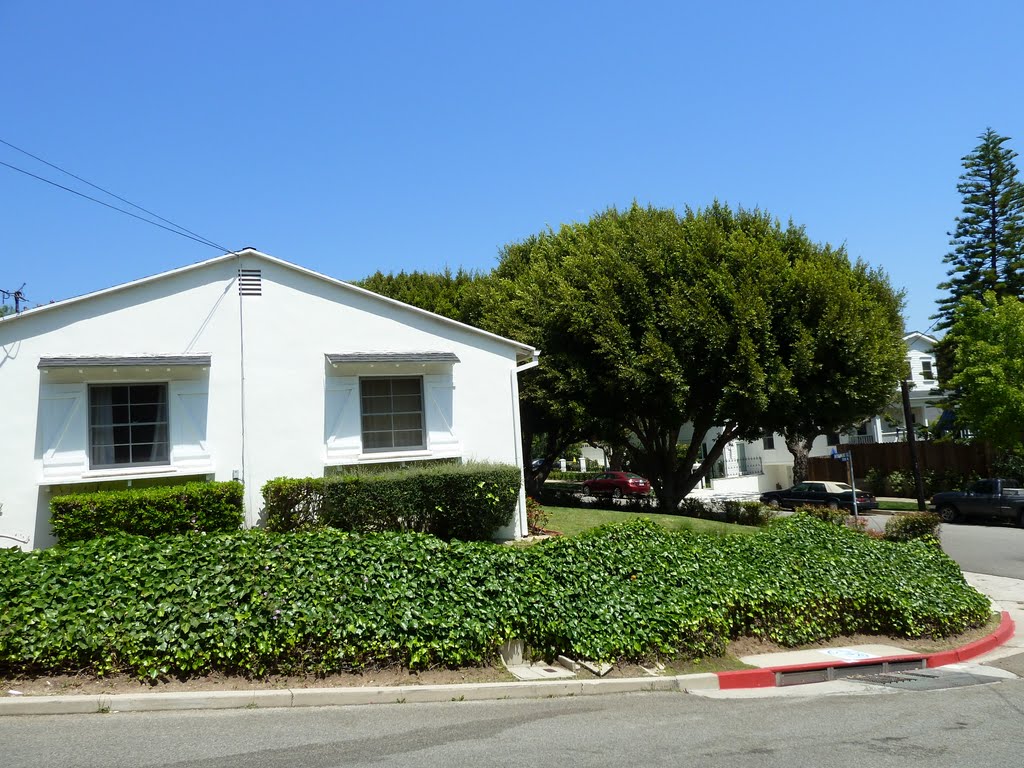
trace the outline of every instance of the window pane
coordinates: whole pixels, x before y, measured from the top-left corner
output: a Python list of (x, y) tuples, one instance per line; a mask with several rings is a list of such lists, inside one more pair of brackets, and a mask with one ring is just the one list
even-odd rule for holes
[(383, 433), (379, 432), (364, 432), (363, 437), (363, 442), (364, 450), (368, 450), (386, 448), (392, 447), (392, 436), (390, 432)]
[(418, 429), (414, 430), (399, 430), (394, 433), (394, 445), (397, 447), (418, 447), (422, 445), (422, 431)]
[(396, 395), (405, 395), (412, 394), (418, 397), (421, 391), (420, 380), (417, 378), (401, 378), (392, 380), (392, 392)]
[(373, 414), (390, 413), (392, 409), (392, 403), (390, 397), (367, 396), (362, 398), (363, 412), (369, 414)]
[(393, 407), (395, 412), (418, 412), (422, 410), (421, 399), (418, 393), (413, 395), (404, 395), (396, 396), (393, 401)]
[(389, 415), (364, 415), (362, 418), (362, 426), (364, 431), (390, 431), (392, 428), (392, 417)]
[(363, 396), (390, 396), (391, 392), (391, 388), (389, 380), (383, 379), (363, 379), (361, 382)]
[(396, 430), (405, 430), (414, 429), (419, 430), (422, 425), (420, 412), (412, 413), (396, 414), (393, 418), (393, 425)]

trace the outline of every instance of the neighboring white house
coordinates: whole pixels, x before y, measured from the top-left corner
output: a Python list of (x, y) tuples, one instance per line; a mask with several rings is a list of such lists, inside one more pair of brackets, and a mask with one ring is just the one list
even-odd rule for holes
[[(775, 434), (752, 442), (734, 441), (726, 446), (717, 475), (710, 483), (715, 490), (740, 493), (759, 492), (792, 485), (793, 473), (793, 459), (781, 435)], [(907, 349), (908, 379), (912, 420), (915, 426), (927, 427), (939, 419), (943, 410), (934, 403), (943, 396), (938, 389), (937, 371), (934, 347), (938, 339), (916, 331), (903, 336)], [(867, 420), (852, 432), (819, 437), (813, 442), (810, 457), (829, 456), (834, 448), (849, 444), (897, 442), (907, 439), (900, 389), (896, 388), (890, 406), (882, 413)], [(713, 443), (717, 435), (713, 430), (704, 440), (706, 445)], [(692, 437), (684, 429), (681, 441), (688, 442)]]
[[(271, 478), (321, 476), (340, 466), (450, 458), (475, 459), (522, 465), (517, 373), (537, 364), (538, 350), (415, 308), (253, 250), (248, 249), (133, 282), (0, 319), (0, 505), (0, 547), (40, 548), (52, 544), (48, 505), (53, 494), (183, 478), (244, 481), (247, 525), (259, 524), (262, 485)], [(504, 538), (520, 537), (526, 530), (523, 493), (513, 525), (499, 533)]]

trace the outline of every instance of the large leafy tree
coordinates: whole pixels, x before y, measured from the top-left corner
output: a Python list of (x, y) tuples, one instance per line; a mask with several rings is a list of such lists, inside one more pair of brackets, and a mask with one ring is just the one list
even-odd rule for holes
[(948, 356), (944, 368), (939, 368), (943, 386), (949, 390), (958, 426), (972, 431), (975, 436), (989, 441), (997, 448), (1006, 452), (1020, 454), (1024, 446), (1024, 302), (1014, 297), (1000, 298), (990, 291), (980, 300), (966, 296), (955, 309), (952, 324), (946, 336)]
[[(881, 275), (861, 265), (851, 266), (844, 253), (810, 243), (799, 227), (783, 228), (763, 212), (730, 209), (717, 203), (708, 209), (683, 213), (635, 206), (624, 212), (610, 210), (589, 221), (544, 234), (508, 253), (497, 273), (511, 261), (516, 266), (493, 286), (501, 307), (521, 324), (525, 339), (542, 347), (551, 380), (540, 387), (550, 399), (545, 413), (572, 416), (571, 424), (610, 443), (629, 443), (636, 468), (651, 477), (661, 504), (670, 510), (699, 481), (733, 438), (754, 439), (765, 431), (792, 426), (799, 435), (868, 416), (888, 400), (902, 366), (900, 301)], [(690, 422), (696, 439), (679, 447), (680, 429)], [(714, 426), (716, 436), (703, 458), (698, 459), (701, 443)], [(856, 389), (865, 375), (871, 378), (868, 395), (859, 397)], [(840, 297), (834, 301), (825, 294), (835, 284)]]
[(950, 292), (939, 301), (937, 328), (944, 329), (950, 327), (956, 307), (964, 297), (970, 296), (980, 300), (988, 290), (999, 296), (1019, 296), (1024, 294), (1024, 185), (1019, 181), (1015, 160), (1017, 153), (1004, 145), (1009, 139), (996, 133), (990, 127), (979, 138), (981, 143), (963, 159), (964, 171), (956, 188), (962, 197), (963, 212), (957, 219), (950, 243), (953, 248), (943, 259), (949, 266), (948, 279), (938, 287)]

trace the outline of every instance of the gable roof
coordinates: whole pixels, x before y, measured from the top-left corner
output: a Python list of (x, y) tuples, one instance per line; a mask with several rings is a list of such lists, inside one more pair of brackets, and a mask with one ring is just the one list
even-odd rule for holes
[(903, 336), (903, 340), (909, 344), (912, 340), (920, 339), (934, 346), (934, 345), (938, 343), (938, 339), (925, 333), (915, 331), (911, 331)]
[(422, 309), (314, 271), (250, 248), (240, 250), (146, 277), (107, 288), (22, 311), (15, 315), (8, 315), (0, 319), (0, 323), (15, 322), (22, 318), (45, 312), (59, 311), (65, 307), (139, 286), (145, 285), (242, 257), (259, 259), (313, 278), (395, 308), (435, 320), (441, 323), (512, 347), (524, 357), (535, 358), (539, 355), (539, 350), (531, 346)]

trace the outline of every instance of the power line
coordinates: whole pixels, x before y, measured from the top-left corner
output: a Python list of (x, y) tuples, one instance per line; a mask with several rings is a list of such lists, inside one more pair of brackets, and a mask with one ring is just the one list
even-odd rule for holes
[[(0, 143), (77, 180), (113, 198), (168, 224), (181, 231), (218, 248), (222, 247), (200, 235), (182, 226), (124, 198), (69, 171), (5, 140), (0, 137)], [(223, 251), (229, 251), (225, 247)]]
[(226, 253), (235, 253), (232, 249), (227, 248), (199, 235), (190, 234), (188, 230), (181, 228), (176, 229), (154, 221), (71, 188), (8, 163), (0, 160), (0, 165), (56, 187), (123, 214), (199, 243)]

